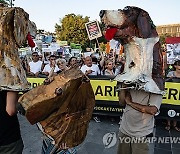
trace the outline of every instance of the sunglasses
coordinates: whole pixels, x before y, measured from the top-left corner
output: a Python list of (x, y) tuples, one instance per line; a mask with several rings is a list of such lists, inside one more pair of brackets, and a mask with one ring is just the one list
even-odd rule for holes
[(38, 57), (38, 55), (37, 55), (33, 55), (31, 56)]

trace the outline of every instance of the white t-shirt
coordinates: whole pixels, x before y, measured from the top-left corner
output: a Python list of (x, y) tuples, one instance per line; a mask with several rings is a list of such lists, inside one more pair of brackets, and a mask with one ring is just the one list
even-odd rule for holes
[(93, 63), (91, 67), (86, 66), (88, 65), (83, 65), (81, 68), (81, 70), (85, 75), (86, 71), (90, 70), (94, 71), (90, 74), (88, 75), (99, 75), (100, 73), (100, 71), (98, 65), (94, 64)]
[[(45, 65), (45, 66), (43, 70), (43, 72), (48, 72), (49, 74), (52, 69), (50, 66), (50, 64), (49, 64)], [(55, 67), (54, 72), (56, 72), (60, 70), (56, 64)]]
[(43, 61), (39, 61), (35, 62), (31, 61), (30, 63), (29, 61), (30, 72), (34, 73), (34, 74), (38, 72), (41, 72), (42, 62)]

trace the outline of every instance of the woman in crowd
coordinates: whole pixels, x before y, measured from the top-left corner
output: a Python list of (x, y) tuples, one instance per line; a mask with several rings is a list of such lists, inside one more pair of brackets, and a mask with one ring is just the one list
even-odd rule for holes
[(77, 57), (74, 57), (74, 56), (70, 58), (68, 62), (68, 67), (70, 68), (76, 65), (77, 65)]
[(107, 60), (105, 63), (105, 68), (104, 75), (110, 76), (114, 76), (115, 75), (113, 71), (114, 65), (112, 61), (111, 60)]
[[(172, 78), (180, 78), (180, 60), (179, 60), (175, 61), (175, 62), (173, 66), (174, 67), (174, 71), (169, 72), (167, 75), (167, 77)], [(177, 127), (177, 121), (175, 120), (172, 121), (172, 126), (176, 131), (180, 131), (180, 128)], [(170, 130), (171, 126), (171, 121), (169, 120), (167, 120), (167, 124), (165, 128), (166, 130)]]

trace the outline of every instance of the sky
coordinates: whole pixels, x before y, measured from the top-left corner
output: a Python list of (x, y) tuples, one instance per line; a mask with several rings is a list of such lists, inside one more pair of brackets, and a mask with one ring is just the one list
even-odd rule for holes
[(155, 25), (176, 24), (180, 24), (180, 0), (15, 0), (14, 3), (15, 7), (20, 7), (24, 9), (29, 15), (31, 21), (35, 22), (38, 29), (44, 29), (45, 31), (54, 32), (55, 30), (55, 25), (56, 23), (60, 23), (60, 20), (68, 14), (73, 13), (77, 15), (82, 15), (83, 17), (87, 16), (90, 17), (90, 21), (97, 20), (95, 19), (100, 20), (99, 15), (100, 10), (113, 10), (122, 9), (126, 6), (134, 6), (139, 7), (147, 11), (151, 17)]

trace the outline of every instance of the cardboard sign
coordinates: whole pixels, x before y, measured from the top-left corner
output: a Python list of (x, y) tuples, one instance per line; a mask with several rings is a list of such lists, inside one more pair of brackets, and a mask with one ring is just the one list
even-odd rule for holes
[(98, 21), (97, 20), (95, 21), (89, 22), (85, 24), (89, 39), (91, 40), (101, 37), (102, 35), (99, 25)]

